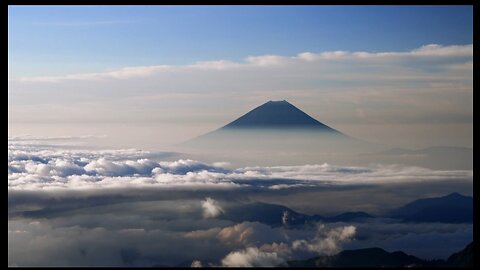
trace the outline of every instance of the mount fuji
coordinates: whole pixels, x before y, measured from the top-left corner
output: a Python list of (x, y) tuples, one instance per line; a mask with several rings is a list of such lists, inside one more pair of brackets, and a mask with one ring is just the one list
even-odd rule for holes
[[(328, 161), (332, 155), (338, 158), (340, 153), (356, 154), (381, 148), (374, 144), (351, 137), (315, 119), (286, 100), (280, 101), (269, 101), (255, 108), (231, 122), (213, 131), (180, 144), (181, 148), (186, 146), (189, 150), (196, 149), (198, 153), (204, 153), (221, 152), (227, 156), (233, 154), (245, 153), (250, 159), (254, 156), (264, 160), (278, 158), (283, 158), (285, 164), (294, 160), (313, 162)], [(324, 155), (319, 160), (318, 155)]]
[(252, 110), (221, 128), (223, 130), (258, 129), (256, 130), (265, 129), (275, 129), (278, 131), (288, 129), (286, 130), (303, 129), (332, 133), (331, 134), (341, 135), (340, 132), (324, 124), (313, 118), (304, 112), (285, 100), (280, 101), (269, 101), (258, 107)]

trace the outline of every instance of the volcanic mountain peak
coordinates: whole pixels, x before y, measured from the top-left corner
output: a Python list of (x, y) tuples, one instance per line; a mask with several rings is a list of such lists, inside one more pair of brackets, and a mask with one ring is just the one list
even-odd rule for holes
[[(291, 155), (284, 155), (290, 153), (297, 155), (302, 152), (309, 153), (313, 156), (320, 152), (323, 160), (331, 153), (358, 153), (370, 151), (378, 148), (376, 145), (348, 136), (316, 120), (287, 101), (281, 101), (269, 101), (257, 107), (235, 120), (220, 128), (182, 143), (181, 147), (187, 147), (191, 149), (201, 149), (222, 154), (230, 153), (234, 151), (243, 153), (254, 151), (262, 156), (264, 154), (281, 153), (289, 163), (292, 159)], [(230, 160), (232, 155), (227, 154)]]
[(327, 126), (313, 118), (304, 112), (285, 100), (280, 101), (269, 101), (254, 109), (237, 119), (223, 127), (222, 129), (243, 129), (252, 128), (256, 129), (263, 128), (301, 128), (314, 129), (332, 132), (339, 132)]

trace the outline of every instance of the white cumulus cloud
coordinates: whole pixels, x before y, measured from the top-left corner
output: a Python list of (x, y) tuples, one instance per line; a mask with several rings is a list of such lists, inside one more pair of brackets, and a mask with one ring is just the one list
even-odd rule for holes
[[(457, 179), (472, 181), (474, 172), (470, 170), (435, 170), (419, 167), (395, 165), (373, 165), (369, 167), (338, 166), (324, 163), (320, 164), (289, 166), (264, 166), (246, 167), (234, 169), (228, 168), (229, 164), (224, 162), (219, 162), (211, 164), (189, 159), (182, 159), (174, 161), (156, 161), (149, 158), (153, 153), (133, 149), (115, 150), (77, 150), (37, 146), (20, 144), (15, 142), (9, 142), (8, 161), (8, 189), (17, 190), (75, 189), (82, 187), (82, 189), (123, 188), (171, 187), (220, 188), (240, 188), (244, 187), (265, 188), (273, 191), (294, 188), (314, 188), (319, 186), (382, 183), (380, 184), (434, 181), (441, 181)], [(206, 207), (214, 208), (214, 201), (206, 200)]]
[(332, 255), (338, 253), (340, 246), (343, 242), (351, 240), (355, 236), (356, 232), (356, 226), (348, 226), (338, 227), (328, 230), (326, 229), (324, 225), (319, 225), (318, 229), (317, 234), (313, 240), (295, 240), (292, 244), (292, 249), (306, 250), (320, 254)]
[(258, 267), (275, 266), (285, 261), (275, 252), (266, 252), (262, 251), (255, 247), (248, 247), (246, 249), (229, 253), (222, 261), (222, 266), (233, 267)]
[(196, 268), (203, 267), (202, 263), (200, 263), (202, 262), (198, 260), (194, 260), (193, 262), (192, 260), (191, 266), (192, 268)]
[(276, 266), (291, 258), (296, 251), (305, 251), (322, 255), (332, 255), (338, 253), (341, 249), (342, 243), (349, 241), (356, 235), (356, 226), (342, 226), (327, 229), (324, 225), (319, 225), (317, 233), (313, 239), (305, 240), (300, 239), (292, 241), (291, 245), (284, 243), (279, 243), (263, 244), (260, 248), (251, 245), (243, 249), (231, 252), (222, 259), (222, 265), (230, 267), (243, 267), (266, 266)]
[(218, 202), (213, 199), (209, 197), (207, 197), (202, 203), (203, 214), (204, 218), (212, 218), (216, 217), (222, 213), (224, 213), (224, 211), (218, 203)]

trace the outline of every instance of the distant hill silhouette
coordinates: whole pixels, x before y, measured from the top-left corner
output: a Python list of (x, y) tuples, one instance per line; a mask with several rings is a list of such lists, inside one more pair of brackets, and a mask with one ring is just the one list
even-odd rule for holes
[(434, 222), (457, 223), (473, 223), (473, 198), (468, 196), (464, 196), (458, 193), (452, 193), (443, 197), (421, 199), (417, 200), (397, 209), (392, 210), (388, 215), (389, 217), (401, 219), (404, 221), (417, 222)]
[(388, 252), (380, 248), (371, 248), (352, 250), (346, 250), (332, 256), (320, 256), (305, 260), (299, 260), (289, 261), (278, 266), (285, 267), (473, 267), (473, 242), (461, 251), (450, 256), (447, 261), (441, 260), (424, 260), (411, 255), (408, 255), (401, 251), (392, 252)]
[(283, 225), (282, 217), (286, 211), (288, 213), (289, 221), (291, 225), (303, 225), (310, 220), (310, 216), (297, 212), (287, 207), (280, 205), (270, 204), (258, 202), (235, 206), (230, 208), (227, 208), (224, 214), (220, 216), (220, 218), (230, 220), (236, 222), (250, 221), (251, 222), (259, 222), (268, 225), (272, 227), (278, 227)]
[[(376, 217), (364, 212), (345, 212), (333, 216), (311, 215), (306, 214), (295, 211), (285, 206), (260, 202), (254, 202), (254, 203), (238, 204), (228, 207), (225, 213), (219, 216), (219, 218), (238, 222), (250, 221), (251, 222), (259, 222), (274, 227), (283, 226), (287, 228), (298, 228), (307, 225), (314, 225), (318, 222), (368, 222), (368, 220)], [(473, 198), (456, 193), (452, 193), (442, 197), (422, 199), (416, 200), (401, 207), (390, 211), (383, 217), (399, 219), (403, 222), (432, 222), (455, 223), (473, 223)]]
[(246, 221), (255, 222), (259, 222), (274, 227), (284, 226), (288, 228), (294, 228), (309, 225), (314, 225), (318, 222), (338, 222), (363, 221), (368, 218), (372, 218), (374, 217), (364, 212), (348, 212), (337, 215), (336, 216), (326, 217), (318, 215), (309, 215), (297, 212), (287, 207), (280, 205), (258, 202), (236, 205), (226, 209), (225, 213), (218, 218), (230, 220), (236, 222), (242, 222)]

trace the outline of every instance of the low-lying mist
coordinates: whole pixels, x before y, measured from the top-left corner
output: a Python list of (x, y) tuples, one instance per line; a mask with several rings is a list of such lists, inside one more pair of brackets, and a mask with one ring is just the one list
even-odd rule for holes
[(392, 146), (373, 143), (358, 139), (342, 134), (335, 134), (308, 129), (296, 129), (292, 130), (278, 129), (255, 129), (220, 129), (179, 144), (172, 148), (176, 151), (189, 154), (192, 158), (213, 162), (219, 160), (226, 160), (238, 166), (275, 166), (313, 164), (321, 164), (325, 163), (342, 165), (367, 166), (374, 164), (399, 164), (437, 169), (473, 169), (473, 150), (469, 148), (455, 147), (434, 147), (417, 150), (400, 149)]

